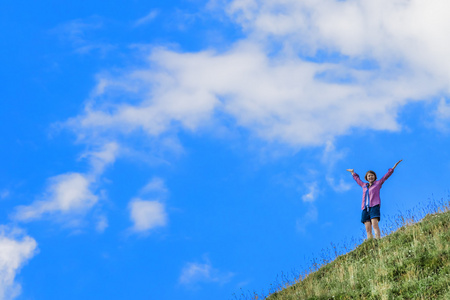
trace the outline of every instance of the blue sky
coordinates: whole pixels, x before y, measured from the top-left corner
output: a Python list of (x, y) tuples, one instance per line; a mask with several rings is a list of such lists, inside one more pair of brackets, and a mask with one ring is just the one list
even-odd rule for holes
[(102, 2), (93, 0), (61, 4), (57, 1), (4, 1), (0, 8), (1, 67), (2, 94), (1, 100), (0, 237), (0, 299), (230, 299), (242, 291), (267, 291), (280, 274), (309, 267), (310, 259), (332, 244), (344, 244), (363, 236), (360, 215), (361, 190), (345, 169), (352, 168), (362, 176), (369, 168), (381, 176), (400, 159), (404, 160), (382, 188), (382, 227), (388, 225), (386, 218), (430, 201), (448, 197), (450, 107), (449, 8), (447, 1), (413, 1), (254, 0), (118, 1)]

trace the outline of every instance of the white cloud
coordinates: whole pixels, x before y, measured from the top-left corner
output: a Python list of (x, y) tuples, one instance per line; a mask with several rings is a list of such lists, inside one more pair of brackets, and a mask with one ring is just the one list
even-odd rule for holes
[(442, 70), (448, 77), (448, 73), (439, 63), (448, 51), (450, 46), (443, 37), (449, 36), (450, 30), (450, 22), (446, 14), (450, 7), (449, 1), (403, 0), (391, 1), (387, 0), (351, 1), (309, 0), (298, 1), (288, 0), (282, 2), (274, 0), (256, 1), (234, 0), (228, 8), (228, 13), (246, 29), (248, 33), (258, 39), (273, 38), (283, 39), (289, 46), (314, 52), (318, 49), (335, 51), (352, 57), (361, 56), (368, 58), (374, 58), (383, 62), (389, 62), (403, 60), (416, 66)]
[(147, 24), (152, 21), (158, 16), (159, 12), (160, 11), (154, 10), (152, 10), (145, 16), (141, 18), (136, 21), (135, 20), (134, 26), (136, 27), (141, 26)]
[(21, 291), (21, 287), (19, 283), (15, 282), (15, 278), (18, 273), (25, 263), (35, 255), (37, 251), (37, 244), (34, 239), (24, 234), (18, 229), (11, 229), (4, 226), (0, 226), (0, 299), (7, 300), (13, 299), (19, 295)]
[(396, 110), (389, 111), (390, 99), (382, 99), (376, 102), (358, 86), (332, 84), (315, 80), (316, 73), (337, 67), (326, 64), (319, 65), (290, 58), (278, 61), (271, 61), (264, 53), (262, 49), (250, 44), (237, 44), (230, 53), (218, 54), (210, 52), (202, 52), (194, 54), (181, 54), (162, 49), (155, 49), (150, 58), (152, 64), (158, 65), (157, 70), (137, 70), (114, 80), (110, 79), (108, 87), (104, 87), (110, 97), (114, 97), (114, 90), (120, 89), (124, 86), (143, 101), (138, 105), (123, 104), (115, 106), (113, 113), (97, 109), (93, 105), (87, 106), (85, 114), (68, 122), (80, 134), (114, 131), (124, 133), (141, 130), (152, 136), (157, 136), (174, 128), (194, 131), (219, 120), (212, 120), (216, 112), (231, 115), (238, 125), (249, 129), (261, 138), (270, 141), (276, 140), (293, 145), (319, 145), (336, 135), (344, 134), (353, 126), (357, 126), (389, 130), (397, 130), (398, 126), (395, 121)]
[(23, 205), (16, 207), (15, 211), (12, 215), (12, 218), (19, 221), (31, 221), (40, 219), (46, 217), (54, 218), (72, 225), (76, 225), (79, 223), (77, 219), (87, 213), (98, 202), (99, 198), (93, 191), (95, 183), (98, 181), (98, 177), (102, 175), (106, 166), (112, 164), (115, 160), (118, 154), (119, 145), (113, 142), (104, 144), (98, 151), (87, 152), (80, 157), (88, 159), (91, 169), (87, 174), (75, 172), (71, 172), (55, 176), (48, 179), (47, 187), (44, 194), (37, 200), (28, 205)]
[[(267, 41), (274, 38), (291, 50), (305, 54), (314, 54), (318, 50), (323, 50), (329, 53), (337, 53), (352, 60), (371, 60), (377, 67), (370, 73), (374, 76), (363, 87), (368, 92), (375, 92), (379, 99), (383, 91), (376, 93), (368, 84), (387, 88), (389, 84), (386, 79), (391, 80), (391, 99), (401, 105), (406, 98), (419, 99), (443, 90), (449, 92), (448, 84), (450, 79), (449, 62), (445, 57), (450, 50), (450, 45), (446, 38), (450, 33), (450, 21), (445, 13), (450, 7), (450, 3), (446, 1), (405, 0), (393, 1), (386, 0), (352, 1), (307, 0), (303, 1), (288, 0), (281, 3), (277, 1), (245, 1), (237, 0), (232, 2), (229, 12), (241, 24), (246, 27), (249, 34), (256, 39)], [(352, 66), (345, 65), (348, 60), (337, 62), (348, 70)], [(362, 85), (363, 81), (358, 80), (357, 84)]]
[(14, 215), (13, 218), (20, 221), (30, 221), (42, 218), (45, 215), (51, 215), (56, 213), (64, 215), (82, 213), (91, 208), (97, 201), (99, 198), (90, 191), (91, 180), (84, 175), (79, 173), (68, 173), (56, 176), (49, 179), (49, 184), (43, 197), (44, 199), (33, 202), (31, 205), (25, 206), (18, 206)]
[(185, 264), (181, 272), (179, 279), (179, 283), (188, 287), (195, 287), (201, 283), (215, 283), (224, 284), (228, 282), (232, 278), (234, 274), (230, 272), (222, 272), (212, 266), (211, 262), (206, 258), (206, 262), (202, 263), (190, 262)]
[(164, 204), (158, 201), (148, 201), (135, 198), (129, 203), (130, 217), (133, 223), (132, 231), (137, 232), (145, 233), (152, 229), (159, 227), (163, 227), (167, 225), (168, 219)]
[(144, 200), (138, 197), (131, 200), (128, 206), (130, 213), (130, 218), (134, 225), (129, 229), (135, 233), (147, 233), (154, 228), (167, 226), (168, 220), (168, 216), (166, 210), (165, 204), (163, 200), (167, 196), (168, 190), (162, 178), (154, 177), (139, 191), (139, 195), (154, 198), (153, 200)]
[[(391, 1), (386, 0), (350, 1), (310, 0), (263, 1), (235, 0), (225, 6), (228, 16), (243, 28), (247, 36), (231, 45), (228, 51), (220, 53), (211, 50), (192, 53), (183, 53), (161, 48), (153, 48), (148, 59), (148, 66), (124, 72), (117, 76), (100, 74), (96, 97), (86, 106), (84, 114), (70, 120), (68, 124), (82, 136), (110, 133), (128, 134), (142, 131), (153, 137), (182, 130), (195, 131), (222, 122), (220, 115), (268, 142), (277, 141), (296, 147), (323, 145), (337, 137), (350, 133), (352, 129), (401, 130), (397, 117), (399, 109), (409, 101), (424, 101), (439, 93), (449, 93), (450, 73), (450, 62), (447, 58), (450, 48), (447, 38), (450, 34), (450, 20), (445, 12), (450, 9), (450, 3), (446, 1), (405, 0)], [(133, 98), (133, 103), (119, 102), (114, 97), (125, 94)], [(325, 54), (325, 58), (314, 59), (318, 50)]]

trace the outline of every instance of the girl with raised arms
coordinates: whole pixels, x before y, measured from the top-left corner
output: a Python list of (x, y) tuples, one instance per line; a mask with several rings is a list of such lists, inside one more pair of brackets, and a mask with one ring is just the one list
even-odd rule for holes
[(400, 160), (395, 164), (393, 168), (390, 168), (386, 174), (379, 180), (378, 180), (375, 172), (370, 170), (365, 174), (365, 179), (368, 183), (362, 181), (357, 173), (354, 172), (354, 169), (347, 169), (352, 175), (357, 184), (363, 188), (362, 203), (361, 207), (362, 211), (361, 217), (361, 221), (365, 226), (367, 234), (367, 239), (371, 239), (373, 237), (372, 232), (372, 226), (375, 232), (375, 236), (378, 240), (381, 236), (379, 226), (378, 224), (380, 220), (380, 190), (383, 184), (392, 174), (397, 166), (402, 160)]

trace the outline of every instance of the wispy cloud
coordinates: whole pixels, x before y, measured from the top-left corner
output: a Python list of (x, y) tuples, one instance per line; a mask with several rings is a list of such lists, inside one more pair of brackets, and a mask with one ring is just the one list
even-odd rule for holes
[(342, 150), (337, 150), (333, 142), (332, 141), (328, 141), (325, 143), (325, 147), (323, 153), (322, 159), (322, 163), (326, 165), (329, 170), (332, 170), (337, 162), (343, 159), (346, 155), (346, 151)]
[(325, 147), (322, 158), (322, 163), (325, 165), (327, 174), (326, 181), (333, 190), (337, 192), (343, 192), (349, 190), (352, 186), (341, 177), (337, 181), (335, 173), (341, 174), (345, 171), (341, 169), (339, 173), (335, 171), (335, 164), (346, 156), (346, 150), (337, 150), (333, 142), (328, 141)]
[(1, 190), (0, 193), (0, 199), (6, 199), (10, 194), (9, 190), (3, 189), (5, 190)]
[(26, 263), (37, 253), (37, 244), (35, 240), (25, 234), (19, 229), (15, 228), (11, 228), (4, 226), (0, 226), (0, 299), (9, 300), (16, 298), (21, 292), (21, 285), (15, 281), (15, 277), (22, 267)]
[(318, 211), (316, 206), (314, 202), (316, 201), (318, 196), (320, 192), (318, 187), (318, 183), (319, 182), (315, 181), (310, 183), (304, 184), (308, 190), (308, 192), (302, 196), (302, 201), (306, 204), (308, 211), (296, 220), (296, 230), (304, 234), (306, 233), (307, 227), (308, 225), (317, 221), (318, 217)]
[(104, 232), (109, 225), (108, 222), (108, 218), (104, 215), (100, 215), (97, 220), (96, 227), (97, 232), (102, 233)]
[(119, 154), (119, 145), (115, 142), (109, 142), (100, 146), (100, 149), (93, 151), (89, 151), (82, 154), (79, 158), (88, 158), (91, 168), (90, 173), (93, 177), (100, 175), (104, 172), (105, 167), (114, 163), (116, 159)]
[(317, 182), (311, 182), (313, 183), (306, 184), (308, 191), (308, 193), (307, 193), (302, 196), (302, 200), (305, 202), (313, 202), (316, 200), (319, 193), (318, 184)]
[(102, 55), (104, 55), (116, 47), (108, 43), (102, 42), (96, 39), (93, 33), (100, 30), (104, 27), (102, 18), (96, 17), (92, 17), (85, 19), (75, 19), (59, 25), (50, 31), (53, 34), (57, 35), (60, 39), (60, 40), (70, 44), (76, 53), (81, 54), (87, 54), (98, 50)]
[(331, 176), (327, 176), (326, 179), (326, 180), (332, 189), (337, 192), (344, 192), (350, 190), (352, 185), (351, 184), (347, 182), (342, 178), (339, 179), (339, 182), (336, 182), (335, 178)]
[(135, 27), (141, 26), (149, 23), (155, 19), (158, 16), (159, 12), (158, 10), (152, 10), (145, 16), (135, 21), (134, 24)]
[(152, 194), (156, 193), (161, 196), (165, 195), (169, 192), (168, 191), (167, 187), (166, 187), (163, 179), (156, 177), (154, 177), (140, 190), (140, 194)]
[(179, 279), (179, 283), (187, 287), (192, 288), (198, 288), (198, 285), (202, 283), (213, 283), (224, 284), (230, 281), (234, 274), (231, 272), (223, 272), (213, 267), (208, 258), (204, 258), (204, 262), (200, 263), (196, 262), (190, 262), (186, 263), (181, 272)]
[(301, 217), (297, 219), (296, 224), (296, 230), (304, 234), (307, 232), (307, 226), (313, 223), (317, 222), (318, 216), (318, 211), (315, 205), (313, 204), (309, 204), (307, 212)]
[(436, 110), (435, 113), (436, 118), (435, 119), (435, 123), (436, 127), (444, 132), (449, 132), (450, 130), (450, 103), (445, 98), (441, 98), (438, 105)]

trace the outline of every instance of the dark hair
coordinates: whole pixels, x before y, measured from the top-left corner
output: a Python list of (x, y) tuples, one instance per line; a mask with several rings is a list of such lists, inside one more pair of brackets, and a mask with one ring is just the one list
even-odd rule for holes
[(375, 172), (371, 170), (367, 171), (367, 172), (365, 176), (365, 180), (368, 181), (367, 176), (370, 172), (371, 173), (374, 174), (375, 178), (375, 180), (377, 180), (377, 176)]

